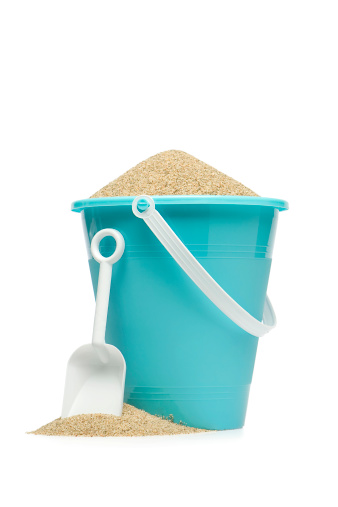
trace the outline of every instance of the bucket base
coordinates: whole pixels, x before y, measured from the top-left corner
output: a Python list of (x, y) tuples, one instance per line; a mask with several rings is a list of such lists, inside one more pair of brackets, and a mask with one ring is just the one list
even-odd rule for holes
[(244, 425), (250, 385), (232, 387), (184, 388), (155, 388), (125, 387), (125, 402), (154, 415), (171, 419), (176, 423), (198, 428), (212, 430), (241, 429)]

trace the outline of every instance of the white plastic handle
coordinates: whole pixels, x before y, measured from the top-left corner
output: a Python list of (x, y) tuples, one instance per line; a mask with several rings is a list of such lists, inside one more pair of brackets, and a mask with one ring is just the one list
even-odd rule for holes
[[(100, 265), (96, 299), (96, 304), (93, 331), (92, 340), (93, 343), (101, 344), (105, 344), (105, 337), (107, 317), (111, 284), (112, 266), (115, 263), (120, 259), (123, 254), (125, 248), (125, 244), (123, 236), (119, 231), (112, 229), (103, 229), (96, 233), (91, 242), (91, 250), (93, 257)], [(104, 257), (99, 251), (99, 245), (102, 239), (108, 236), (113, 237), (116, 242), (116, 247), (114, 253), (109, 257)]]
[[(191, 279), (212, 302), (228, 317), (241, 328), (250, 334), (258, 337), (262, 336), (274, 328), (276, 324), (276, 319), (275, 314), (269, 299), (266, 296), (262, 322), (258, 320), (251, 315), (226, 293), (222, 287), (212, 278), (197, 260), (190, 252), (165, 221), (155, 208), (154, 200), (148, 196), (143, 195), (135, 198), (132, 204), (132, 208), (133, 212), (138, 218), (142, 218), (147, 225), (174, 259)], [(140, 211), (139, 206), (142, 202), (148, 205), (147, 209)]]
[[(120, 259), (123, 254), (125, 248), (125, 244), (124, 239), (122, 235), (119, 231), (112, 229), (102, 229), (96, 233), (92, 240), (91, 245), (91, 252), (95, 260), (100, 263), (106, 262), (104, 263), (114, 264)], [(114, 238), (116, 242), (116, 247), (114, 253), (109, 257), (105, 257), (100, 253), (99, 249), (99, 245), (102, 239), (109, 236)]]

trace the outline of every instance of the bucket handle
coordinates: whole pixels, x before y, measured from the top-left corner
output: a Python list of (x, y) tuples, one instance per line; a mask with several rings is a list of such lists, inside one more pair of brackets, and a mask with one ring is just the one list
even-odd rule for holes
[(265, 303), (263, 313), (263, 320), (259, 321), (250, 314), (225, 292), (223, 288), (215, 281), (186, 247), (155, 208), (154, 200), (150, 196), (143, 195), (135, 198), (132, 204), (132, 209), (135, 216), (142, 219), (178, 264), (207, 297), (229, 318), (242, 329), (253, 336), (260, 337), (272, 330), (276, 325), (276, 317), (270, 301), (266, 295)]

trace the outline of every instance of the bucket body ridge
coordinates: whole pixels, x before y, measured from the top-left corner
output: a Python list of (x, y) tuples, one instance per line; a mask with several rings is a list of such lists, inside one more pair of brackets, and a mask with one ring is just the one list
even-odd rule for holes
[[(125, 253), (113, 269), (106, 335), (106, 340), (120, 349), (125, 358), (127, 367), (125, 394), (125, 401), (152, 414), (168, 417), (173, 414), (174, 421), (205, 429), (230, 429), (242, 427), (244, 423), (258, 340), (241, 329), (222, 313), (200, 290), (175, 262), (144, 222), (133, 215), (131, 206), (85, 206), (82, 213), (87, 246), (98, 231), (104, 228), (116, 228), (125, 238)], [(156, 204), (157, 209), (194, 256), (231, 297), (256, 318), (261, 321), (271, 265), (273, 247), (279, 211), (275, 206), (256, 205), (191, 203)], [(88, 249), (89, 263), (94, 291), (96, 294), (99, 266)], [(110, 237), (100, 245), (101, 254), (108, 256), (114, 251), (114, 245)]]

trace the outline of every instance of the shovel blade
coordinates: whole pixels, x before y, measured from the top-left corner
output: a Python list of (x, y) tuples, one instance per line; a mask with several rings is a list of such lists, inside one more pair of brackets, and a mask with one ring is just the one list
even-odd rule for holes
[(110, 414), (118, 416), (122, 414), (124, 391), (126, 368), (125, 360), (122, 354), (116, 347), (106, 344), (101, 345), (93, 344), (89, 344), (81, 347), (75, 351), (69, 360), (67, 368), (64, 396), (61, 418), (73, 416), (73, 415), (95, 413)]

